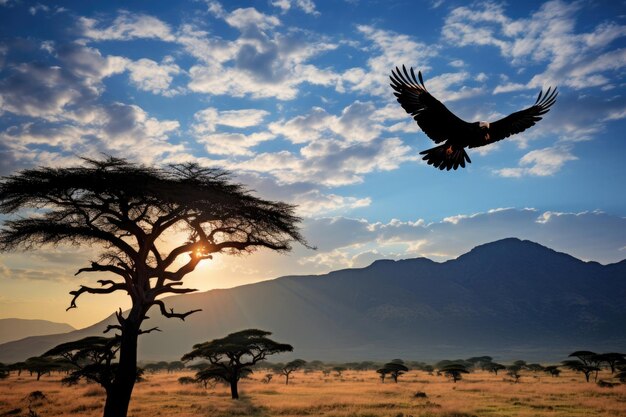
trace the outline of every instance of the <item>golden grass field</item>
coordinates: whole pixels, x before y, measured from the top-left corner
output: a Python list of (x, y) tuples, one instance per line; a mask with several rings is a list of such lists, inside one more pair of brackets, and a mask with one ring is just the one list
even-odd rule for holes
[[(261, 371), (240, 383), (241, 400), (231, 400), (228, 386), (220, 385), (207, 389), (198, 386), (180, 385), (176, 380), (181, 376), (193, 376), (191, 372), (148, 374), (146, 381), (136, 384), (128, 416), (140, 417), (157, 416), (209, 416), (213, 417), (244, 416), (264, 417), (269, 416), (384, 417), (399, 417), (540, 416), (552, 417), (626, 416), (626, 385), (602, 389), (592, 382), (586, 383), (581, 375), (565, 371), (558, 379), (542, 374), (525, 373), (518, 384), (504, 381), (505, 376), (474, 371), (455, 384), (441, 376), (432, 376), (420, 371), (412, 371), (402, 376), (397, 384), (387, 380), (383, 385), (374, 371), (346, 371), (341, 378), (332, 375), (325, 378), (320, 371), (306, 374), (301, 371), (293, 374), (288, 386), (284, 384), (284, 378), (277, 376), (267, 385), (260, 381), (265, 372)], [(104, 399), (103, 391), (95, 384), (82, 384), (73, 387), (61, 386), (60, 375), (44, 376), (39, 382), (25, 373), (18, 377), (14, 373), (7, 379), (0, 381), (0, 416), (29, 416), (27, 395), (37, 389), (45, 393), (48, 399), (32, 402), (32, 409), (38, 416), (101, 416)], [(424, 391), (428, 398), (415, 398), (417, 391)]]

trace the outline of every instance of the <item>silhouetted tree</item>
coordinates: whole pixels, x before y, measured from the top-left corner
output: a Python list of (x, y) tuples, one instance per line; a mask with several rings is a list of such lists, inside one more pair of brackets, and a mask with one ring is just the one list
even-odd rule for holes
[(288, 385), (290, 376), (292, 372), (294, 372), (303, 367), (306, 363), (307, 362), (301, 359), (296, 359), (289, 362), (282, 367), (279, 372), (283, 375), (284, 375), (286, 379), (285, 381), (286, 385)]
[(8, 377), (9, 375), (9, 368), (5, 365), (2, 363), (0, 363), (0, 379), (4, 379)]
[(384, 364), (382, 368), (376, 371), (380, 374), (384, 384), (384, 376), (389, 375), (394, 381), (396, 384), (398, 381), (398, 377), (403, 374), (409, 370), (404, 364), (399, 362), (404, 362), (401, 360), (397, 360)]
[(600, 361), (609, 365), (612, 374), (614, 374), (616, 370), (616, 366), (618, 363), (626, 361), (626, 354), (622, 353), (612, 352), (610, 353), (604, 353), (596, 356)]
[(522, 364), (521, 366), (521, 362), (526, 363), (523, 361), (517, 361), (511, 365), (506, 367), (507, 373), (510, 377), (512, 377), (515, 383), (518, 383), (520, 378), (521, 378), (521, 370), (524, 369)]
[[(567, 357), (575, 357), (587, 367), (593, 368), (593, 374), (595, 372), (594, 381), (597, 381), (598, 373), (601, 368), (601, 364), (604, 360), (602, 356), (596, 353), (589, 351), (577, 351), (572, 353)], [(586, 377), (588, 381), (588, 377), (586, 376)]]
[(185, 368), (185, 364), (181, 361), (171, 361), (173, 362), (169, 362), (167, 366), (167, 372), (169, 373), (179, 371), (184, 369)]
[(459, 363), (449, 363), (439, 368), (439, 371), (448, 377), (452, 379), (454, 383), (462, 379), (462, 374), (468, 374), (469, 372), (465, 364)]
[(481, 366), (482, 369), (488, 371), (488, 372), (492, 372), (497, 376), (499, 371), (502, 370), (506, 369), (506, 366), (503, 365), (495, 362), (486, 362), (488, 363), (483, 363)]
[[(99, 280), (100, 287), (83, 286), (71, 292), (72, 298), (69, 308), (75, 308), (78, 297), (84, 294), (107, 294), (119, 291), (126, 292), (131, 300), (131, 308), (125, 317), (121, 310), (117, 314), (118, 324), (107, 327), (120, 332), (121, 339), (118, 368), (104, 407), (104, 417), (125, 417), (136, 378), (138, 335), (156, 329), (142, 330), (141, 326), (149, 309), (155, 305), (165, 317), (183, 319), (197, 310), (180, 313), (167, 308), (161, 296), (169, 293), (185, 294), (196, 290), (182, 287), (184, 277), (195, 269), (200, 262), (220, 253), (237, 254), (264, 248), (281, 252), (290, 250), (290, 243), (295, 241), (306, 244), (297, 227), (300, 219), (294, 215), (294, 206), (265, 200), (253, 196), (240, 185), (231, 182), (225, 172), (201, 167), (195, 164), (182, 164), (159, 168), (148, 167), (111, 157), (102, 160), (85, 159), (84, 165), (65, 168), (41, 168), (25, 170), (0, 180), (0, 214), (10, 215), (0, 233), (0, 251), (64, 243), (73, 244), (97, 244), (104, 248), (97, 260), (77, 272), (109, 273), (117, 278)], [(186, 234), (185, 241), (175, 242), (180, 234)]]
[[(71, 364), (73, 368), (68, 376), (62, 379), (62, 383), (69, 385), (75, 385), (82, 379), (98, 383), (104, 388), (107, 393), (112, 389), (115, 374), (118, 364), (115, 360), (120, 347), (120, 337), (108, 337), (90, 336), (82, 339), (61, 344), (49, 350), (42, 356), (48, 358), (53, 358), (62, 359), (67, 363)], [(140, 381), (143, 370), (137, 367), (136, 381)]]
[(384, 383), (387, 375), (389, 374), (389, 370), (383, 367), (376, 370), (377, 374), (378, 373), (382, 383)]
[(587, 382), (589, 382), (590, 376), (593, 372), (597, 372), (599, 369), (598, 367), (590, 364), (585, 363), (581, 360), (566, 360), (562, 361), (562, 365), (567, 368), (577, 372), (583, 373)]
[(272, 380), (273, 376), (273, 374), (271, 373), (266, 373), (262, 380), (263, 383), (267, 384)]
[(544, 370), (544, 367), (541, 365), (537, 363), (533, 363), (531, 364), (527, 364), (524, 368), (532, 372), (540, 372)]
[(476, 357), (472, 357), (465, 360), (472, 364), (473, 368), (486, 369), (483, 367), (487, 364), (492, 362), (493, 358), (489, 356), (480, 356)]
[(209, 366), (197, 372), (196, 377), (199, 381), (208, 381), (212, 380), (225, 382), (230, 385), (232, 399), (239, 399), (237, 384), (240, 379), (249, 375), (252, 371), (251, 367), (268, 356), (278, 353), (292, 351), (293, 346), (276, 342), (268, 338), (271, 332), (255, 329), (249, 329), (230, 334), (226, 337), (194, 345), (193, 350), (182, 357), (182, 361), (188, 361), (203, 357), (209, 361)]
[(334, 371), (335, 371), (337, 377), (341, 377), (343, 372), (347, 370), (348, 369), (344, 366), (336, 366), (331, 369)]
[(61, 367), (61, 363), (57, 360), (51, 358), (45, 357), (30, 357), (25, 362), (25, 369), (29, 371), (31, 374), (36, 374), (37, 380), (38, 382), (42, 376), (57, 370)]
[(549, 374), (553, 377), (557, 377), (559, 376), (561, 372), (557, 365), (549, 365), (551, 366), (546, 366), (543, 370), (544, 372)]

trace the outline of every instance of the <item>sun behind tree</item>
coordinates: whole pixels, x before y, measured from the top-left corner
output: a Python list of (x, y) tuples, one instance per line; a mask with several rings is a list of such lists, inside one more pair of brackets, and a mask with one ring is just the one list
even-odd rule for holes
[[(117, 312), (118, 324), (110, 326), (107, 330), (117, 330), (120, 337), (119, 363), (104, 408), (104, 417), (121, 417), (126, 416), (137, 373), (137, 341), (139, 335), (156, 329), (142, 330), (141, 326), (149, 309), (155, 305), (165, 317), (184, 319), (195, 311), (177, 312), (167, 308), (161, 297), (166, 294), (184, 294), (197, 290), (181, 287), (184, 277), (195, 269), (200, 262), (220, 253), (231, 254), (247, 253), (261, 247), (282, 252), (290, 251), (292, 241), (307, 245), (298, 228), (300, 218), (295, 215), (293, 205), (260, 199), (251, 195), (243, 186), (232, 182), (226, 172), (189, 163), (162, 167), (149, 167), (112, 157), (100, 160), (84, 159), (84, 165), (62, 168), (40, 168), (25, 170), (0, 180), (0, 214), (10, 215), (0, 232), (0, 251), (4, 251), (65, 243), (74, 244), (101, 245), (103, 249), (99, 258), (77, 272), (110, 273), (115, 279), (98, 280), (100, 287), (81, 286), (75, 290), (69, 308), (75, 308), (77, 298), (84, 293), (105, 294), (122, 291), (129, 295), (133, 305), (128, 313)], [(163, 246), (163, 238), (174, 232), (186, 234), (186, 239), (167, 251)]]

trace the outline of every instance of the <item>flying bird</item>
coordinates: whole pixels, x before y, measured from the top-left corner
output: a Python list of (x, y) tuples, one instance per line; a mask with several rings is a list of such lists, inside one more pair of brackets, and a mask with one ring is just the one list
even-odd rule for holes
[(494, 122), (481, 121), (469, 123), (461, 119), (446, 108), (442, 103), (429, 93), (425, 87), (421, 72), (418, 72), (419, 83), (416, 78), (412, 67), (409, 73), (404, 65), (401, 70), (397, 67), (392, 72), (390, 85), (395, 90), (394, 94), (402, 107), (412, 116), (424, 133), (436, 143), (444, 143), (433, 148), (420, 152), (426, 162), (441, 170), (456, 169), (460, 166), (464, 168), (466, 163), (472, 163), (465, 151), (465, 147), (472, 148), (489, 145), (530, 128), (544, 116), (556, 101), (557, 93), (556, 89), (548, 88), (545, 94), (541, 90), (534, 105)]

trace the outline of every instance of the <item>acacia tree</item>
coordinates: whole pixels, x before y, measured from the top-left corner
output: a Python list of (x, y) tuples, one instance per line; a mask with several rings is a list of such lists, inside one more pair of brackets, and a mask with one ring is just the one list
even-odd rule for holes
[(394, 360), (394, 361), (384, 364), (382, 368), (376, 371), (381, 375), (381, 379), (384, 384), (384, 379), (387, 374), (392, 378), (395, 383), (399, 382), (398, 381), (398, 377), (405, 373), (409, 370), (403, 363), (398, 363), (403, 361)]
[(443, 374), (452, 379), (454, 383), (462, 379), (462, 374), (468, 374), (469, 372), (464, 364), (458, 363), (451, 363), (446, 365), (445, 365), (438, 370), (443, 373)]
[(239, 254), (262, 248), (283, 252), (290, 250), (293, 241), (307, 245), (297, 226), (300, 219), (294, 215), (294, 207), (284, 203), (264, 200), (251, 195), (243, 186), (232, 182), (224, 171), (203, 168), (195, 164), (181, 164), (158, 168), (148, 167), (111, 157), (100, 160), (85, 159), (83, 165), (64, 168), (40, 168), (25, 170), (0, 180), (0, 213), (10, 216), (0, 231), (0, 251), (23, 249), (64, 243), (98, 245), (103, 248), (99, 257), (76, 273), (91, 272), (110, 274), (114, 279), (99, 279), (100, 287), (82, 286), (70, 293), (73, 297), (68, 308), (75, 308), (77, 299), (83, 294), (108, 294), (121, 291), (129, 295), (132, 305), (126, 315), (120, 310), (116, 313), (118, 323), (107, 327), (119, 332), (120, 340), (119, 363), (104, 409), (104, 417), (125, 417), (136, 378), (138, 335), (157, 329), (142, 330), (141, 326), (150, 308), (156, 306), (165, 317), (184, 319), (195, 311), (177, 312), (167, 308), (161, 297), (166, 294), (184, 294), (197, 290), (181, 287), (184, 277), (195, 269), (200, 262), (220, 253)]
[[(91, 336), (82, 339), (61, 344), (44, 353), (43, 357), (49, 357), (62, 359), (73, 366), (73, 369), (68, 376), (62, 379), (62, 383), (69, 385), (76, 385), (82, 378), (100, 384), (108, 394), (111, 389), (118, 364), (115, 360), (120, 347), (120, 337), (109, 337)], [(136, 377), (136, 381), (140, 381), (143, 370), (137, 367)]]
[(286, 379), (285, 381), (286, 385), (288, 385), (290, 376), (290, 374), (294, 372), (303, 367), (306, 363), (307, 362), (301, 359), (296, 359), (289, 362), (282, 367), (279, 371), (282, 375), (284, 375)]
[(486, 362), (481, 365), (482, 369), (487, 371), (489, 372), (493, 372), (496, 376), (498, 375), (498, 371), (506, 369), (506, 366), (503, 365), (495, 362)]
[(182, 361), (189, 361), (199, 358), (207, 359), (210, 365), (198, 371), (196, 375), (197, 380), (202, 382), (213, 381), (227, 382), (230, 386), (232, 399), (239, 399), (237, 381), (253, 372), (252, 367), (260, 361), (265, 360), (267, 356), (278, 353), (292, 351), (293, 346), (276, 342), (268, 338), (271, 332), (255, 329), (249, 329), (230, 334), (226, 337), (194, 345), (193, 350), (182, 357)]
[(576, 372), (579, 372), (585, 375), (586, 382), (589, 382), (590, 377), (591, 373), (596, 372), (596, 376), (599, 370), (598, 366), (587, 364), (580, 360), (566, 360), (561, 362), (563, 366)]

